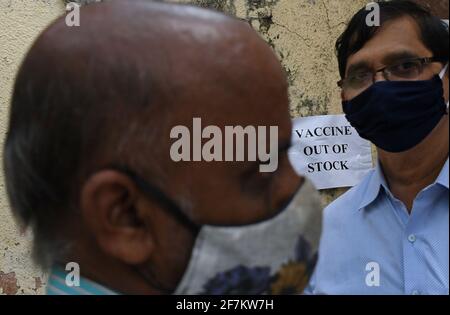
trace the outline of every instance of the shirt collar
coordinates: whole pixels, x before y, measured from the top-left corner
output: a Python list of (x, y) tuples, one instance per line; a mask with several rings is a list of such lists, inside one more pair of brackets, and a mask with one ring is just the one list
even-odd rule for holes
[(376, 167), (369, 177), (365, 190), (360, 192), (360, 199), (358, 203), (358, 211), (366, 207), (373, 202), (374, 202), (380, 193), (382, 187), (387, 187), (385, 179), (383, 174), (381, 168), (379, 160)]
[(104, 286), (80, 276), (79, 286), (71, 286), (66, 282), (66, 278), (69, 274), (69, 272), (58, 266), (54, 266), (51, 270), (48, 281), (47, 288), (47, 295), (114, 295), (119, 294)]
[(449, 160), (448, 158), (438, 177), (436, 181), (436, 183), (441, 185), (447, 189), (449, 189)]
[[(359, 202), (358, 211), (366, 207), (376, 200), (382, 189), (384, 192), (393, 198), (388, 186), (380, 163), (378, 159), (377, 165), (374, 171), (371, 175), (365, 192), (362, 192), (362, 196)], [(448, 189), (449, 189), (449, 160), (448, 158), (439, 175), (434, 184), (438, 184)]]

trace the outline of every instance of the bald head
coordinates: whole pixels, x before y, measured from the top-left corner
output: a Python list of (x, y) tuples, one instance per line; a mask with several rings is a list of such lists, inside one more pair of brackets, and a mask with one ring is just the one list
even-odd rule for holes
[[(43, 33), (29, 53), (18, 80), (18, 89), (23, 76), (23, 81), (32, 79), (48, 87), (50, 83), (57, 86), (52, 94), (58, 103), (57, 107), (64, 111), (75, 111), (72, 121), (85, 120), (92, 111), (96, 135), (101, 130), (98, 125), (100, 121), (113, 123), (117, 131), (123, 135), (124, 128), (130, 130), (130, 122), (143, 127), (153, 126), (153, 132), (171, 124), (169, 120), (176, 120), (177, 113), (185, 114), (192, 111), (207, 109), (214, 113), (218, 111), (219, 102), (226, 106), (247, 94), (259, 93), (264, 86), (276, 82), (285, 90), (284, 77), (278, 61), (268, 46), (247, 23), (219, 13), (190, 6), (159, 3), (148, 1), (122, 1), (118, 0), (86, 6), (81, 9), (81, 27), (67, 27), (64, 18), (60, 18)], [(120, 137), (111, 132), (111, 128), (105, 126), (106, 135), (102, 135), (103, 143), (117, 150), (116, 140)], [(118, 121), (127, 124), (118, 129)], [(101, 148), (101, 152), (111, 154), (106, 148)], [(148, 133), (141, 130), (145, 135), (148, 143)], [(243, 100), (250, 107), (251, 102)], [(266, 79), (275, 76), (271, 81)]]
[[(280, 126), (280, 138), (290, 140), (287, 87), (282, 69), (271, 49), (245, 22), (214, 12), (189, 6), (140, 1), (116, 0), (81, 8), (81, 26), (68, 27), (63, 16), (49, 26), (36, 41), (26, 57), (17, 77), (12, 100), (10, 122), (5, 148), (5, 167), (7, 188), (13, 210), (21, 221), (35, 228), (35, 253), (55, 256), (61, 247), (57, 240), (81, 239), (80, 230), (62, 228), (61, 221), (74, 220), (86, 228), (94, 239), (98, 236), (91, 224), (80, 217), (79, 212), (95, 210), (91, 217), (97, 225), (102, 219), (95, 216), (102, 213), (94, 200), (83, 198), (87, 185), (93, 192), (102, 183), (111, 184), (112, 192), (124, 192), (137, 212), (131, 221), (148, 219), (148, 204), (137, 202), (145, 198), (131, 183), (115, 174), (92, 179), (92, 174), (115, 165), (125, 165), (163, 189), (170, 186), (165, 193), (172, 199), (183, 198), (198, 212), (188, 214), (206, 224), (209, 220), (233, 223), (229, 210), (240, 220), (256, 221), (269, 207), (280, 205), (291, 195), (297, 179), (285, 157), (280, 158), (279, 182), (249, 174), (248, 170), (232, 165), (199, 164), (177, 165), (170, 159), (170, 128), (178, 124), (188, 125), (193, 117), (201, 117), (205, 123), (222, 127), (228, 125)], [(160, 244), (173, 244), (173, 223), (167, 223), (168, 229), (157, 236)], [(163, 265), (173, 265), (179, 260), (182, 269), (189, 252), (179, 257), (165, 256), (158, 261)], [(228, 202), (221, 202), (217, 212), (207, 213), (223, 197)], [(111, 238), (116, 255), (120, 242)], [(51, 258), (40, 256), (40, 263), (49, 263)], [(118, 260), (130, 262), (129, 257), (118, 256)], [(133, 252), (146, 253), (147, 247)], [(189, 248), (181, 239), (175, 242)], [(239, 190), (246, 186), (247, 196)], [(207, 197), (205, 187), (211, 188)], [(167, 226), (156, 221), (157, 226)], [(134, 248), (125, 243), (124, 248)]]

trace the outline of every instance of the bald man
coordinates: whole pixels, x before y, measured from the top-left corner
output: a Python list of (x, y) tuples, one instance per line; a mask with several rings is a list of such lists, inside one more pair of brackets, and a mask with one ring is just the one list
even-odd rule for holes
[[(320, 214), (316, 192), (309, 183), (295, 174), (286, 155), (291, 133), (286, 79), (279, 62), (271, 50), (246, 23), (221, 14), (189, 6), (136, 1), (110, 1), (82, 8), (80, 27), (67, 27), (62, 17), (42, 33), (27, 55), (17, 77), (11, 106), (10, 123), (5, 148), (5, 167), (7, 188), (13, 211), (20, 222), (33, 229), (35, 258), (50, 274), (48, 293), (53, 294), (153, 294), (186, 293), (222, 294), (233, 293), (296, 293), (302, 291), (313, 269), (320, 227)], [(222, 130), (227, 126), (277, 126), (278, 162), (276, 172), (260, 173), (260, 161), (221, 162), (189, 161), (176, 162), (170, 157), (171, 131), (174, 126), (191, 126), (194, 118), (201, 118), (202, 124), (217, 126)], [(235, 287), (226, 280), (234, 275), (241, 277), (241, 286)], [(283, 278), (283, 269), (296, 270), (294, 279)]]

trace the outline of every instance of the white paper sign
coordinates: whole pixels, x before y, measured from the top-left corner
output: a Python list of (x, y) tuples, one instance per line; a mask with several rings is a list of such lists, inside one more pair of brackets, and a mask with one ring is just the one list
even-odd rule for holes
[(344, 115), (324, 115), (298, 118), (293, 121), (292, 146), (289, 152), (289, 158), (294, 168), (298, 173), (307, 177), (314, 183), (317, 189), (323, 189), (354, 186), (363, 178), (372, 167), (372, 154), (370, 142), (362, 139), (346, 119)]

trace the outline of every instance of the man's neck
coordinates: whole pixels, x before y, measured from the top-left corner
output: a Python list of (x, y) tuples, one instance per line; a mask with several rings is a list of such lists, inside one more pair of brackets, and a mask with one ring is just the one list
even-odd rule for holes
[[(85, 245), (74, 244), (73, 249), (76, 253), (65, 258), (64, 261), (73, 261), (78, 263), (82, 277), (105, 287), (120, 294), (149, 295), (157, 295), (162, 293), (149, 285), (136, 270), (106, 255), (97, 248), (93, 250), (90, 245), (84, 244)], [(61, 261), (57, 265), (66, 266)]]
[(405, 152), (399, 153), (391, 153), (379, 150), (379, 157), (386, 180), (393, 195), (405, 204), (409, 212), (412, 210), (414, 200), (419, 192), (434, 182), (439, 175), (442, 168), (448, 158), (449, 150), (449, 119), (446, 115), (427, 138), (414, 148)]

